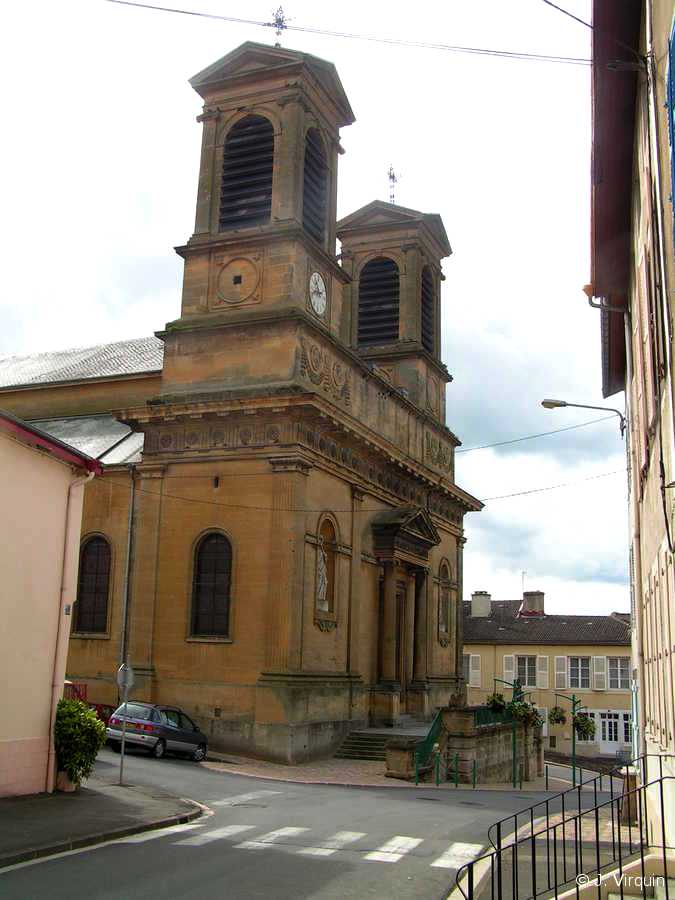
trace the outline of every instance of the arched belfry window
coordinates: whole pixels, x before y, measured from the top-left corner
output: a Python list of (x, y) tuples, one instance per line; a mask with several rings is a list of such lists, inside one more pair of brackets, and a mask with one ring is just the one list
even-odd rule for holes
[(204, 536), (199, 542), (195, 550), (193, 577), (192, 625), (191, 632), (193, 636), (204, 637), (229, 637), (230, 627), (230, 605), (232, 558), (232, 549), (229, 540), (221, 533), (213, 532)]
[(325, 237), (327, 206), (328, 168), (324, 146), (317, 129), (312, 128), (306, 133), (305, 146), (303, 184), (303, 228), (318, 242), (323, 244)]
[(75, 631), (85, 633), (103, 633), (107, 631), (109, 589), (111, 556), (110, 546), (106, 539), (100, 536), (94, 536), (85, 541), (81, 549), (78, 581)]
[(434, 353), (434, 291), (432, 274), (429, 266), (425, 266), (422, 271), (421, 286), (421, 341), (424, 348), (430, 353)]
[(394, 342), (399, 338), (399, 272), (397, 264), (389, 258), (379, 257), (368, 261), (361, 271), (359, 282), (358, 346), (362, 347)]
[(324, 518), (319, 529), (317, 552), (316, 597), (316, 610), (319, 615), (324, 614), (335, 615), (336, 587), (337, 536), (333, 522), (328, 518)]
[(439, 575), (438, 627), (440, 636), (448, 636), (450, 629), (450, 601), (451, 597), (450, 584), (450, 573), (448, 565), (442, 562)]
[(237, 122), (228, 132), (224, 146), (220, 204), (219, 227), (221, 231), (264, 224), (269, 222), (271, 211), (274, 151), (274, 130), (272, 124), (267, 118), (257, 115), (248, 115)]

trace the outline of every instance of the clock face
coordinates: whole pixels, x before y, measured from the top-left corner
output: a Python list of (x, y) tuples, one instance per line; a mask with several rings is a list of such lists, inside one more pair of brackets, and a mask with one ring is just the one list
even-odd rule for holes
[(310, 277), (309, 282), (309, 295), (311, 304), (314, 311), (318, 316), (323, 316), (325, 312), (327, 304), (327, 294), (325, 282), (321, 274), (317, 272), (313, 272)]

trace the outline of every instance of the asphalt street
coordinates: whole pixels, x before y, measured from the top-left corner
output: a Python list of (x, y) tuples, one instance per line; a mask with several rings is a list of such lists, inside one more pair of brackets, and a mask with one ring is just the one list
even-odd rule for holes
[[(445, 898), (460, 865), (474, 857), (486, 843), (488, 825), (542, 797), (528, 792), (453, 791), (434, 789), (360, 788), (296, 784), (255, 779), (215, 771), (190, 761), (168, 757), (158, 761), (137, 753), (126, 757), (125, 774), (127, 782), (155, 787), (204, 804), (213, 812), (194, 823), (129, 838), (0, 871), (0, 896), (5, 900), (51, 900), (141, 898), (222, 898), (232, 900), (322, 898), (326, 900), (374, 898)], [(105, 748), (97, 761), (96, 775), (113, 779), (120, 758)]]

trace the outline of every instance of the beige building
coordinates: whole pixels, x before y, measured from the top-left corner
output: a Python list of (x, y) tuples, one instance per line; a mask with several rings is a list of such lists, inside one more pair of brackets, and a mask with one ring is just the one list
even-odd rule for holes
[[(571, 754), (572, 720), (570, 698), (574, 695), (582, 701), (581, 711), (594, 720), (596, 728), (595, 740), (577, 740), (577, 754), (592, 757), (615, 757), (630, 754), (632, 741), (630, 674), (630, 630), (628, 614), (594, 615), (553, 615), (545, 613), (544, 592), (527, 591), (519, 601), (493, 601), (487, 592), (478, 590), (464, 606), (464, 667), (469, 704), (483, 704), (492, 692), (503, 693), (507, 701), (512, 695), (511, 684), (518, 678), (529, 700), (538, 708), (544, 720), (543, 734), (545, 749)], [(566, 724), (548, 724), (548, 711), (557, 706), (566, 711)]]
[(460, 609), (464, 515), (482, 505), (454, 483), (454, 452), (459, 440), (445, 425), (446, 384), (452, 379), (440, 358), (442, 261), (451, 251), (441, 217), (376, 201), (335, 222), (340, 129), (355, 119), (335, 68), (321, 58), (248, 42), (190, 80), (202, 100), (202, 144), (194, 234), (177, 252), (185, 262), (181, 315), (152, 338), (0, 362), (1, 402), (48, 430), (84, 443), (105, 465), (105, 474), (86, 490), (80, 567), (96, 573), (92, 588), (78, 597), (68, 664), (69, 677), (87, 684), (89, 700), (112, 703), (118, 698), (114, 675), (122, 658), (136, 669), (135, 697), (183, 706), (208, 734), (213, 745), (291, 761), (330, 752), (350, 730), (372, 722), (395, 725), (404, 712), (425, 716), (463, 694)]
[(70, 625), (75, 597), (84, 485), (102, 469), (96, 461), (7, 413), (0, 410), (0, 504), (6, 521), (0, 546), (0, 570), (2, 574), (2, 622), (0, 626), (0, 683), (2, 687), (2, 713), (0, 717), (0, 797), (53, 791), (55, 776), (53, 729), (56, 706), (63, 693)]
[[(593, 43), (593, 119), (591, 284), (586, 289), (592, 304), (601, 308), (603, 390), (605, 398), (626, 391), (633, 640), (633, 677), (638, 711), (635, 753), (648, 753), (650, 778), (658, 775), (658, 755), (664, 756), (664, 773), (675, 776), (675, 611), (673, 487), (675, 481), (673, 367), (673, 293), (675, 286), (673, 199), (675, 193), (673, 129), (675, 58), (672, 0), (633, 1), (616, 4), (595, 0)], [(675, 809), (674, 781), (664, 783), (670, 799), (665, 808)], [(669, 817), (670, 844), (675, 843), (675, 818)]]

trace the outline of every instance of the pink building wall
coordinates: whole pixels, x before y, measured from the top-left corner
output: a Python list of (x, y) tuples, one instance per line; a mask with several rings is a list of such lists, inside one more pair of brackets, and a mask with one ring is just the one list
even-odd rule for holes
[(0, 788), (0, 797), (51, 791), (54, 783), (52, 734), (55, 703), (62, 694), (72, 607), (76, 597), (77, 574), (84, 480), (83, 470), (0, 429), (0, 502), (4, 523), (0, 551)]

